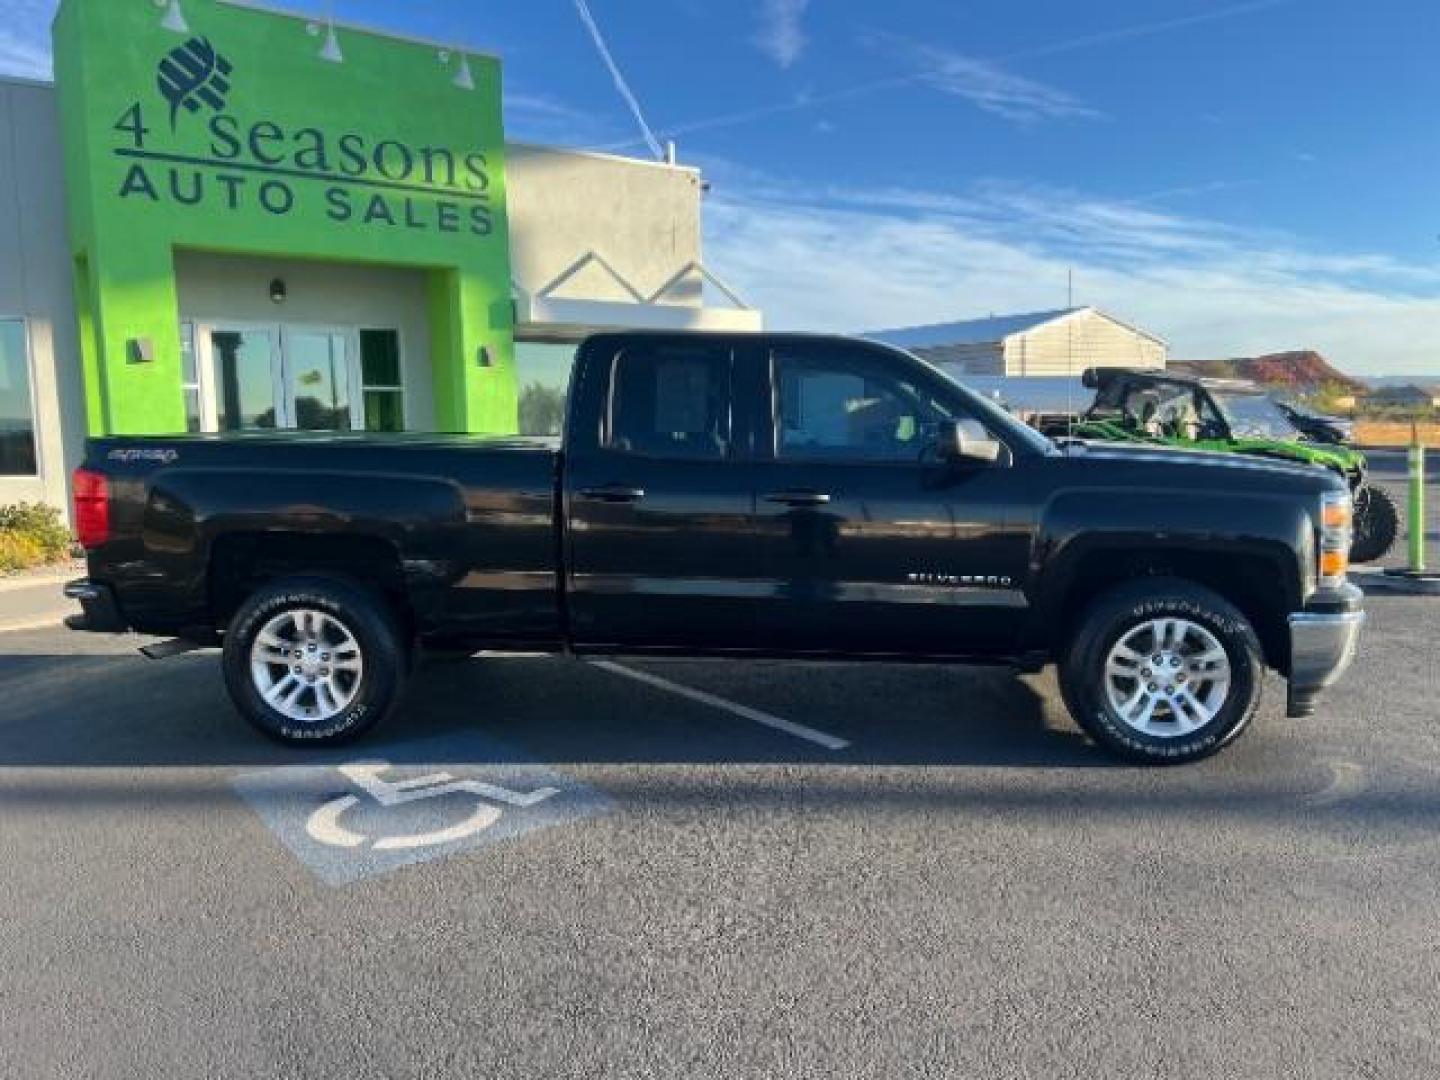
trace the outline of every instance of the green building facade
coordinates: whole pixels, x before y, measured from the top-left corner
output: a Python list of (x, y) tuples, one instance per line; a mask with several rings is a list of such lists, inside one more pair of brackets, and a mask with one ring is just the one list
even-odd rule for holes
[[(406, 269), (422, 275), (435, 429), (459, 431), (513, 431), (517, 409), (500, 65), (494, 58), (445, 52), (430, 44), (329, 26), (233, 0), (188, 0), (168, 14), (149, 1), (65, 0), (53, 26), (87, 426), (91, 433), (170, 433), (197, 426), (186, 406), (186, 388), (194, 379), (194, 343), (178, 309), (177, 260), (202, 254)], [(263, 427), (294, 419), (295, 388), (277, 365), (271, 411), (248, 416)], [(375, 426), (385, 418), (381, 393), (361, 402), (362, 387), (347, 384), (357, 426)], [(386, 342), (365, 340), (366, 369), (349, 380), (368, 384), (386, 364)], [(231, 334), (231, 392), (249, 393), (240, 339)]]

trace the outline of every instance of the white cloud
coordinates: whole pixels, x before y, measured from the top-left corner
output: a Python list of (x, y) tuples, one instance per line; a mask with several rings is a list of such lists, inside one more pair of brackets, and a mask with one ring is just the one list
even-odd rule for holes
[(506, 90), (503, 102), (507, 137), (540, 142), (552, 142), (567, 145), (591, 145), (614, 135), (614, 126), (603, 117), (571, 105), (549, 94)]
[(1070, 93), (1009, 71), (998, 62), (970, 56), (937, 46), (898, 38), (886, 38), (886, 42), (915, 69), (915, 79), (944, 93), (964, 99), (980, 109), (1012, 121), (1030, 123), (1044, 120), (1101, 118), (1104, 114), (1086, 105)]
[(1375, 254), (1354, 255), (1306, 251), (1292, 237), (1240, 229), (1157, 211), (1150, 206), (1098, 200), (1072, 192), (990, 183), (955, 194), (905, 190), (802, 192), (762, 181), (750, 183), (745, 196), (715, 194), (707, 205), (707, 263), (766, 314), (771, 327), (852, 331), (1064, 306), (1067, 271), (1074, 268), (1077, 302), (1095, 304), (1167, 338), (1177, 359), (1249, 355), (1291, 348), (1315, 348), (1352, 373), (1440, 372), (1440, 268)]
[(760, 25), (754, 40), (758, 48), (783, 68), (789, 68), (797, 61), (809, 43), (802, 27), (803, 18), (809, 5), (809, 0), (760, 0)]
[(0, 73), (38, 79), (50, 79), (52, 72), (49, 26), (56, 5), (51, 0), (12, 0), (4, 5), (3, 23), (0, 27)]

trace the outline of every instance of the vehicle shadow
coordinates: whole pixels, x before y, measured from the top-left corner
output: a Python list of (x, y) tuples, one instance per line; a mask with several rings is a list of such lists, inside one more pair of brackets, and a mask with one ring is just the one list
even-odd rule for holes
[(381, 728), (344, 748), (321, 750), (281, 747), (251, 730), (234, 711), (224, 693), (216, 653), (196, 653), (156, 662), (125, 655), (0, 654), (0, 768), (262, 767), (396, 756), (420, 741), (446, 761), (482, 760), (497, 743), (538, 761), (580, 763), (803, 763), (1044, 768), (1109, 767), (1115, 762), (1089, 744), (1033, 685), (1003, 670), (929, 666), (626, 661), (633, 667), (848, 741), (837, 751), (577, 660), (539, 657), (422, 664), (412, 676), (403, 705)]

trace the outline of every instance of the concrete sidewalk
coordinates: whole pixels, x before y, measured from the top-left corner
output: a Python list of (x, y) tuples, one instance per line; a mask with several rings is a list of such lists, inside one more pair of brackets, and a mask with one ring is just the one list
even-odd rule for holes
[(82, 575), (71, 565), (67, 564), (53, 570), (0, 580), (0, 633), (58, 625), (67, 615), (80, 613), (79, 605), (63, 596), (62, 590), (64, 583)]

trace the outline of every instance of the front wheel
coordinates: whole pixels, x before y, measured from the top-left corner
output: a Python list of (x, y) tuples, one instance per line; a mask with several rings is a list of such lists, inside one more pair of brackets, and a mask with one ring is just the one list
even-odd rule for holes
[(297, 577), (271, 583), (250, 596), (237, 612), (224, 636), (222, 665), (229, 695), (244, 718), (267, 736), (292, 745), (330, 745), (356, 738), (379, 722), (399, 700), (407, 668), (407, 654), (384, 602), (356, 585), (330, 579)]
[(1392, 549), (1399, 532), (1399, 511), (1393, 499), (1385, 489), (1366, 482), (1356, 493), (1354, 511), (1354, 533), (1350, 556), (1353, 563), (1368, 563), (1383, 558)]
[(1134, 581), (1101, 595), (1088, 610), (1059, 667), (1062, 692), (1076, 723), (1099, 744), (1122, 757), (1147, 765), (1169, 765), (1199, 760), (1219, 751), (1243, 732), (1258, 710), (1263, 682), (1263, 661), (1258, 638), (1242, 613), (1215, 592), (1186, 580), (1159, 577)]

